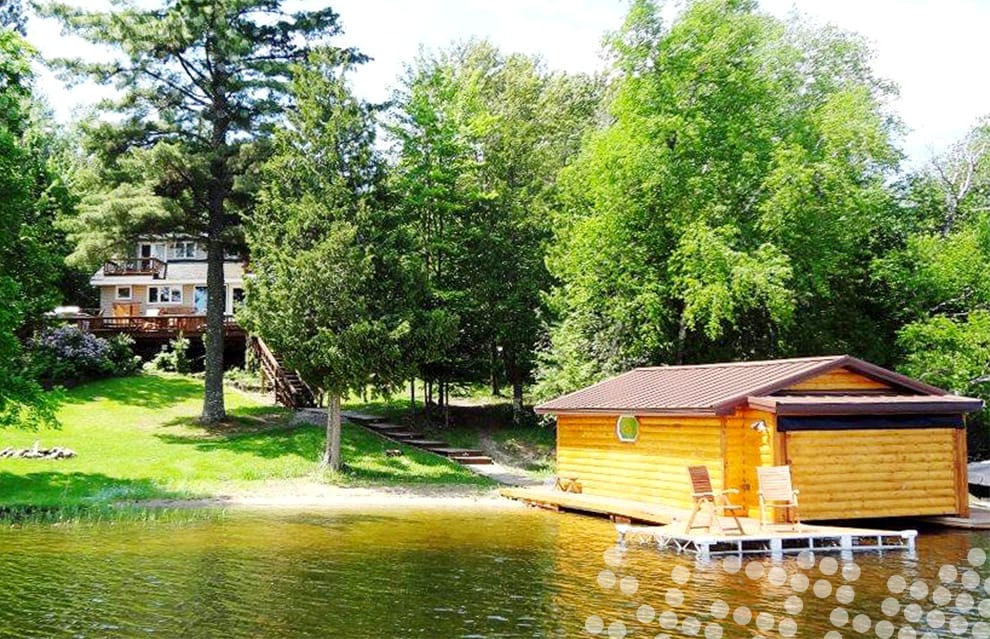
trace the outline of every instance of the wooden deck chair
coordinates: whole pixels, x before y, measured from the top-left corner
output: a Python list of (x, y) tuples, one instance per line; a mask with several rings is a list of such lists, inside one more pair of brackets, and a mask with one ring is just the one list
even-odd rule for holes
[(800, 527), (800, 519), (798, 509), (798, 497), (799, 491), (793, 488), (791, 479), (790, 466), (780, 466), (758, 467), (757, 471), (759, 487), (759, 499), (761, 518), (761, 528), (765, 528), (767, 524), (767, 509), (783, 509), (794, 513), (794, 528)]
[[(727, 495), (740, 493), (735, 489), (717, 491), (713, 489), (707, 466), (689, 466), (688, 471), (692, 485), (694, 505), (685, 529), (686, 533), (696, 528), (715, 529), (721, 533), (722, 529), (719, 517), (728, 514), (735, 522), (735, 529), (741, 534), (746, 534), (736, 512), (744, 510), (744, 506), (731, 504)], [(703, 508), (708, 511), (709, 516), (708, 525), (694, 525), (696, 517)]]

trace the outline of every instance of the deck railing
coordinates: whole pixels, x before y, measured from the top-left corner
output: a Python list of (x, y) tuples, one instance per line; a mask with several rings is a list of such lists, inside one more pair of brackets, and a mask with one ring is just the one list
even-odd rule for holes
[[(181, 333), (186, 336), (203, 334), (206, 329), (206, 315), (161, 315), (159, 316), (103, 316), (70, 318), (63, 320), (74, 325), (85, 331), (95, 333), (124, 333), (134, 335), (177, 335)], [(231, 315), (224, 317), (224, 331), (229, 334), (239, 334), (244, 332)]]
[(157, 279), (162, 279), (166, 277), (167, 271), (167, 263), (155, 257), (141, 258), (111, 261), (109, 260), (104, 263), (103, 274), (107, 276), (150, 275)]

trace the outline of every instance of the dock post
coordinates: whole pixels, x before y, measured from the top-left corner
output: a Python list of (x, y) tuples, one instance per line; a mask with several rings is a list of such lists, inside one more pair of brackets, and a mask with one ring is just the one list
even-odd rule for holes
[(695, 542), (698, 554), (698, 558), (702, 561), (706, 561), (710, 560), (711, 554), (711, 545), (716, 541), (711, 538), (698, 538)]
[(782, 539), (778, 538), (771, 538), (770, 541), (771, 559), (775, 561), (781, 561), (783, 557), (783, 548)]
[(918, 534), (916, 530), (906, 530), (901, 532), (901, 537), (906, 541), (908, 552), (914, 553), (916, 546), (916, 538)]

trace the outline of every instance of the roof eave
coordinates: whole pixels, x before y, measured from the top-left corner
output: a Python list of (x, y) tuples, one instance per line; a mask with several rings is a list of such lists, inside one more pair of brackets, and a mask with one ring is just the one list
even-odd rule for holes
[(856, 415), (919, 414), (968, 414), (982, 409), (984, 404), (982, 400), (970, 398), (963, 398), (948, 400), (934, 398), (930, 401), (920, 402), (915, 401), (907, 402), (894, 399), (888, 402), (880, 402), (862, 403), (837, 401), (833, 403), (777, 403), (756, 400), (749, 403), (752, 407), (772, 412), (780, 416)]
[(647, 416), (683, 416), (687, 417), (700, 416), (718, 416), (726, 413), (720, 413), (710, 408), (687, 409), (683, 408), (674, 409), (622, 408), (556, 408), (544, 405), (538, 406), (533, 409), (536, 414), (561, 416), (562, 415), (594, 415), (615, 416), (624, 415)]

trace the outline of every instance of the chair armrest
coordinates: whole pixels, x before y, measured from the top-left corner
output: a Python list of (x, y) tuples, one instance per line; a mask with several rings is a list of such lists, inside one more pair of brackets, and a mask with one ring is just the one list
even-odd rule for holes
[(699, 493), (693, 493), (693, 497), (697, 497), (708, 496), (712, 497), (716, 496), (716, 494), (712, 492), (701, 492)]
[(720, 491), (720, 494), (726, 495), (731, 494), (738, 494), (740, 493), (739, 489), (727, 489)]
[(798, 489), (794, 489), (793, 492), (793, 493), (795, 496), (799, 495), (800, 491)]

